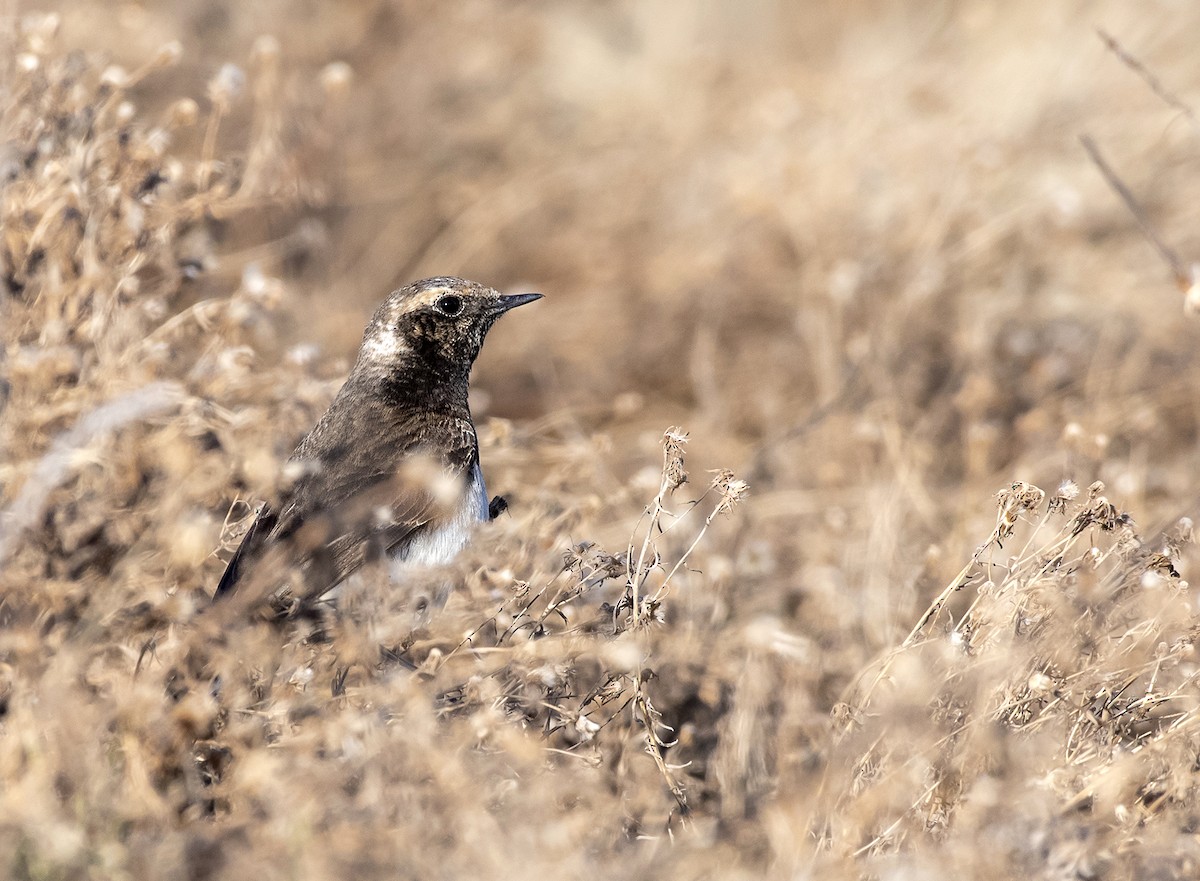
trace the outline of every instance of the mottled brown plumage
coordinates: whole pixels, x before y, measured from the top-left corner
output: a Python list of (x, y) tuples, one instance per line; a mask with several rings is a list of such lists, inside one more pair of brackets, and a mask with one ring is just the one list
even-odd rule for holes
[(305, 595), (317, 596), (338, 584), (375, 551), (421, 563), (444, 562), (465, 539), (469, 520), (486, 518), (487, 504), (479, 465), (477, 437), (467, 402), (469, 372), (490, 327), (503, 312), (541, 297), (537, 294), (503, 295), (480, 284), (444, 276), (417, 282), (389, 295), (368, 324), (355, 365), (330, 407), (290, 457), (301, 474), (274, 505), (264, 505), (229, 563), (215, 594), (217, 598), (231, 594), (275, 548), (290, 567), (305, 567)]

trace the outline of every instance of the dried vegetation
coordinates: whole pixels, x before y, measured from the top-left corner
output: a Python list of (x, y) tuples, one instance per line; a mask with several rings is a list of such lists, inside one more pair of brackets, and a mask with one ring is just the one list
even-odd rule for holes
[[(333, 4), (300, 23), (281, 6), (153, 9), (73, 1), (64, 14), (5, 19), (0, 198), (0, 862), (9, 878), (743, 877), (1188, 878), (1200, 873), (1200, 693), (1194, 589), (1200, 330), (1173, 298), (1169, 278), (1075, 140), (1084, 128), (1129, 171), (1141, 218), (1193, 254), (1195, 132), (1171, 121), (1199, 86), (1189, 59), (1200, 14), (1105, 7), (1110, 32), (1149, 53), (1144, 63), (1066, 8), (1018, 1), (1000, 17), (984, 5), (797, 12), (767, 3), (755, 16), (699, 17), (668, 4)], [(489, 483), (513, 502), (449, 574), (401, 592), (373, 572), (343, 593), (338, 611), (290, 618), (207, 600), (254, 500), (271, 496), (287, 452), (333, 396), (365, 313), (387, 285), (443, 271), (546, 290), (547, 301), (498, 327), (477, 371), (477, 410)], [(694, 460), (736, 467), (689, 478), (679, 421), (693, 430)], [(1130, 72), (1172, 80), (1171, 105)]]

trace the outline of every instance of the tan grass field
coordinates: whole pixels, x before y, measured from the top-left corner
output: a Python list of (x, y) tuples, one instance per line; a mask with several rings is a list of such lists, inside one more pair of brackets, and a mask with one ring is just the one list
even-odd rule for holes
[[(125, 3), (67, 0), (50, 11), (4, 7), (0, 124), (0, 874), (18, 879), (747, 878), (1182, 879), (1200, 876), (1200, 692), (1192, 521), (1200, 512), (1200, 328), (1162, 260), (1079, 144), (1088, 133), (1184, 262), (1200, 254), (1199, 7), (1169, 2), (567, 2)], [(436, 585), (393, 586), (377, 571), (322, 617), (274, 617), (253, 603), (208, 604), (252, 505), (276, 492), (288, 453), (333, 398), (373, 306), (395, 286), (438, 273), (547, 296), (497, 325), (476, 368), (472, 396), (489, 486), (512, 504), (455, 565), (445, 608), (426, 602)]]

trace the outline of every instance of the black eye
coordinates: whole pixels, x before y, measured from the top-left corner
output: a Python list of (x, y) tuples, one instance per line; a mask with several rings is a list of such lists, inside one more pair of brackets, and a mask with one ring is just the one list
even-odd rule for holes
[(439, 298), (435, 303), (435, 308), (444, 315), (450, 317), (454, 317), (460, 314), (463, 308), (463, 301), (459, 296), (451, 295), (446, 295)]

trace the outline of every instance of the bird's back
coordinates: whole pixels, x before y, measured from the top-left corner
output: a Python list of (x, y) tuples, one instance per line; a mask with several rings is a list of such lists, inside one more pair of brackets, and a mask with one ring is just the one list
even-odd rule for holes
[(341, 581), (374, 554), (430, 565), (447, 561), (465, 544), (471, 524), (487, 516), (486, 492), (479, 467), (476, 434), (468, 412), (437, 412), (402, 407), (357, 393), (348, 381), (325, 415), (299, 445), (289, 461), (300, 474), (274, 505), (264, 505), (227, 567), (216, 592), (217, 598), (231, 593), (275, 548), (288, 548), (288, 561), (307, 565), (304, 594), (318, 596)]

